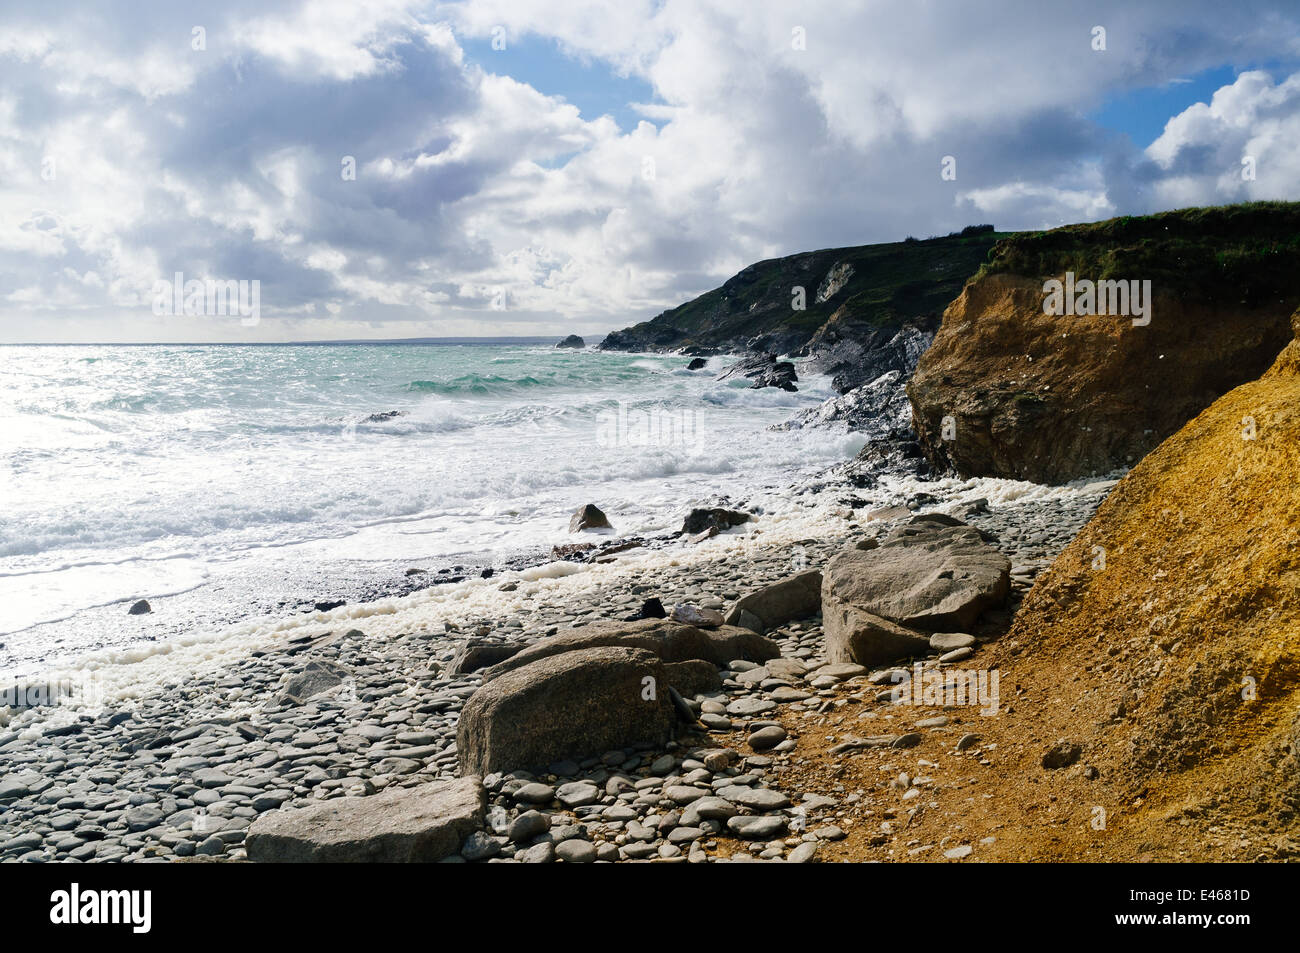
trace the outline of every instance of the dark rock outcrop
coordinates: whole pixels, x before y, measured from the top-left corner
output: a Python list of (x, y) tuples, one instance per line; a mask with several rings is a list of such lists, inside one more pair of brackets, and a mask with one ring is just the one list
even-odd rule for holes
[(585, 347), (584, 339), (580, 336), (571, 334), (567, 336), (555, 345), (556, 348), (567, 348), (580, 349)]
[(791, 392), (797, 391), (797, 374), (793, 363), (778, 361), (775, 353), (762, 353), (743, 359), (728, 367), (717, 378), (719, 382), (738, 377), (743, 377), (752, 381), (751, 388), (776, 387)]
[(692, 510), (684, 520), (681, 533), (690, 536), (695, 536), (706, 532), (717, 533), (748, 522), (750, 518), (748, 513), (714, 507), (716, 508), (697, 508)]
[(593, 504), (586, 504), (578, 509), (571, 518), (568, 532), (573, 533), (591, 529), (612, 528), (605, 514)]

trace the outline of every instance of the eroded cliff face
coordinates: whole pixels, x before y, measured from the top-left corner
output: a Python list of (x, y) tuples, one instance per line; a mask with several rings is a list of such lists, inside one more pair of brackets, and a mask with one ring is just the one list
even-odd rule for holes
[(1300, 343), (1290, 343), (1264, 377), (1228, 392), (1153, 452), (1121, 481), (1090, 522), (1032, 589), (1004, 642), (1017, 691), (1016, 710), (1046, 738), (1065, 737), (1083, 746), (1083, 762), (1100, 770), (1098, 782), (1078, 781), (1083, 803), (1106, 804), (1128, 830), (1154, 843), (1177, 840), (1179, 825), (1205, 830), (1210, 822), (1261, 827), (1271, 836), (1293, 836), (1300, 807), (1300, 556)]
[(1262, 374), (1290, 339), (1291, 300), (1249, 307), (1233, 302), (1181, 298), (1156, 286), (1148, 325), (1135, 325), (1131, 316), (1045, 315), (1044, 279), (1001, 273), (974, 278), (945, 311), (940, 329), (907, 388), (922, 449), (934, 467), (971, 476), (996, 476), (1056, 484), (1133, 465), (1223, 393)]

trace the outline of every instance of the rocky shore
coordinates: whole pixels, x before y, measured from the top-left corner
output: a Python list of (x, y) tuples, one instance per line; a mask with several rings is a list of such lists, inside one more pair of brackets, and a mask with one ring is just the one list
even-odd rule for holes
[[(580, 632), (635, 616), (648, 599), (722, 613), (751, 592), (825, 564), (837, 553), (882, 538), (921, 512), (951, 510), (980, 530), (1011, 560), (1012, 604), (1086, 521), (1110, 484), (1100, 484), (1067, 498), (1030, 499), (990, 507), (970, 498), (969, 486), (948, 500), (916, 494), (891, 506), (841, 509), (839, 532), (820, 538), (763, 543), (763, 535), (683, 545), (681, 564), (659, 567), (651, 578), (619, 570), (617, 561), (585, 570), (609, 576), (587, 603), (575, 604), (553, 580), (520, 580), (517, 573), (476, 583), (499, 592), (529, 587), (528, 612), (376, 638), (346, 625), (296, 636), (168, 688), (111, 701), (99, 710), (31, 709), (13, 714), (0, 737), (6, 773), (0, 781), (0, 857), (25, 861), (160, 861), (178, 859), (304, 859), (298, 819), (324, 810), (316, 825), (337, 831), (336, 844), (315, 844), (306, 856), (366, 860), (375, 845), (363, 833), (375, 823), (358, 805), (386, 806), (387, 850), (401, 852), (440, 842), (452, 861), (634, 861), (809, 860), (828, 854), (873, 792), (848, 790), (814, 795), (793, 780), (802, 770), (796, 741), (828, 713), (848, 707), (878, 711), (879, 731), (900, 755), (914, 736), (912, 719), (893, 718), (877, 687), (893, 668), (829, 662), (820, 615), (788, 620), (766, 632), (777, 656), (760, 662), (729, 658), (691, 673), (698, 682), (681, 698), (694, 724), (681, 715), (670, 740), (607, 750), (526, 770), (493, 770), (478, 780), (463, 780), (456, 734), (462, 711), (484, 682), (482, 644), (533, 645), (566, 631)], [(1006, 628), (1011, 608), (989, 618), (957, 656), (968, 656)], [(942, 639), (917, 662), (930, 668), (950, 668), (956, 659)], [(813, 497), (823, 501), (846, 491), (839, 485)], [(887, 810), (908, 810), (891, 791)], [(991, 756), (965, 748), (961, 757)]]

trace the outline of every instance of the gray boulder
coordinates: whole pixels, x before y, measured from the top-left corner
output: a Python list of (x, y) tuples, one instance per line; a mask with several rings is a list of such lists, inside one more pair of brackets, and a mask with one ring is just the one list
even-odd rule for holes
[(459, 720), (456, 745), (462, 774), (480, 774), (538, 767), (638, 744), (664, 744), (673, 737), (675, 722), (665, 665), (652, 653), (636, 647), (602, 646), (563, 652), (531, 661), (483, 684), (466, 702)]
[(926, 653), (929, 649), (929, 640), (925, 634), (900, 626), (851, 604), (836, 600), (824, 605), (824, 650), (827, 660), (832, 663), (850, 662), (866, 666), (878, 665)]
[(824, 615), (848, 606), (899, 624), (929, 631), (961, 631), (969, 628), (983, 611), (1003, 605), (1010, 591), (1010, 560), (986, 542), (979, 531), (952, 518), (938, 515), (916, 517), (893, 531), (877, 549), (845, 551), (832, 558), (826, 569), (822, 590)]
[(666, 663), (664, 667), (669, 684), (683, 696), (688, 698), (701, 694), (711, 694), (722, 690), (722, 678), (717, 666), (708, 661), (698, 660)]
[(726, 625), (706, 630), (665, 619), (644, 619), (639, 621), (599, 623), (567, 631), (535, 642), (508, 659), (483, 671), (482, 677), (485, 684), (507, 673), (538, 660), (578, 650), (606, 646), (637, 648), (651, 652), (664, 662), (703, 660), (720, 667), (735, 659), (763, 662), (780, 656), (780, 649), (776, 644), (749, 629)]
[(469, 639), (462, 643), (457, 649), (450, 666), (450, 674), (457, 675), (470, 673), (506, 660), (521, 651), (522, 644), (480, 639)]
[(351, 675), (351, 670), (341, 665), (325, 660), (314, 660), (307, 663), (299, 673), (292, 676), (288, 679), (279, 697), (281, 703), (300, 705), (313, 696), (329, 690), (339, 685)]
[(821, 605), (822, 573), (817, 570), (809, 570), (748, 594), (735, 603), (724, 619), (727, 624), (748, 628), (761, 635), (791, 621), (816, 615)]
[(246, 844), (250, 862), (316, 862), (339, 863), (368, 862), (435, 862), (456, 852), (465, 838), (483, 825), (486, 799), (480, 777), (467, 777), (412, 787), (389, 789), (373, 796), (336, 798), (307, 808), (271, 811), (258, 817), (249, 828)]

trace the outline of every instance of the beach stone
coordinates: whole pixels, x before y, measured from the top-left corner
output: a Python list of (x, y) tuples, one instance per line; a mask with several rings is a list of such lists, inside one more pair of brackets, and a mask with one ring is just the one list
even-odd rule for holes
[(815, 861), (818, 848), (818, 843), (814, 841), (811, 841), (802, 843), (791, 851), (787, 858), (787, 862), (792, 863), (810, 863)]
[(787, 736), (785, 729), (779, 726), (769, 726), (749, 734), (747, 741), (750, 747), (755, 751), (767, 751), (786, 740)]
[(282, 704), (303, 705), (307, 699), (336, 687), (353, 674), (351, 670), (337, 663), (320, 659), (307, 662), (299, 672), (288, 679), (278, 699)]
[(751, 716), (765, 713), (774, 710), (778, 707), (774, 702), (754, 696), (743, 696), (726, 705), (729, 714), (739, 716)]
[(765, 812), (784, 809), (791, 805), (790, 799), (782, 792), (769, 788), (735, 786), (737, 787), (723, 789), (725, 797), (732, 802), (754, 810)]
[(549, 842), (543, 842), (530, 847), (517, 856), (522, 863), (550, 863), (554, 861), (556, 852), (553, 844)]
[(586, 781), (575, 781), (560, 786), (556, 791), (556, 798), (567, 807), (572, 808), (586, 806), (594, 803), (600, 799), (600, 792), (598, 786)]
[(537, 811), (528, 811), (521, 814), (510, 823), (507, 834), (508, 840), (515, 843), (523, 843), (532, 839), (549, 830), (550, 824), (548, 817)]
[(786, 832), (787, 828), (786, 821), (778, 816), (736, 816), (728, 819), (727, 824), (728, 829), (742, 838), (752, 840), (765, 840), (780, 836)]
[(570, 652), (600, 647), (616, 647), (646, 650), (667, 663), (702, 660), (724, 668), (731, 659), (750, 659), (760, 662), (781, 656), (780, 648), (773, 642), (747, 629), (729, 626), (706, 630), (665, 619), (646, 619), (633, 622), (596, 623), (539, 640), (512, 657), (483, 671), (482, 678), (485, 685), (509, 672), (539, 660)]
[(693, 537), (706, 533), (713, 535), (749, 521), (751, 517), (747, 513), (719, 508), (697, 508), (691, 510), (684, 520), (680, 533)]
[(574, 512), (569, 525), (569, 532), (574, 533), (591, 529), (612, 528), (605, 514), (593, 504), (586, 504)]
[(556, 857), (568, 863), (591, 863), (597, 859), (597, 852), (594, 845), (585, 840), (575, 838), (561, 842), (555, 848)]
[(435, 862), (456, 852), (466, 837), (483, 825), (487, 797), (479, 776), (449, 780), (403, 788), (388, 789), (371, 796), (337, 798), (304, 808), (272, 811), (257, 817), (249, 827), (245, 842), (250, 862)]
[(516, 801), (534, 804), (548, 804), (555, 798), (556, 792), (555, 788), (539, 782), (530, 782), (516, 790), (513, 795)]
[[(643, 743), (661, 746), (673, 737), (676, 717), (668, 694), (665, 668), (655, 655), (640, 649), (608, 646), (577, 650), (543, 657), (480, 686), (466, 701), (458, 722), (456, 748), (462, 774), (476, 774), (527, 768)], [(659, 686), (648, 698), (647, 686)]]
[[(849, 631), (861, 626), (860, 614), (898, 626), (929, 631), (951, 631), (969, 628), (983, 611), (1003, 605), (1010, 591), (1010, 559), (984, 541), (978, 530), (938, 513), (917, 516), (893, 530), (877, 550), (848, 550), (833, 557), (826, 567), (822, 589), (823, 614), (828, 643), (833, 639), (845, 644)], [(921, 651), (929, 648), (927, 636)]]
[(501, 850), (501, 843), (495, 838), (483, 831), (475, 831), (468, 836), (461, 845), (460, 854), (466, 861), (472, 862), (486, 860), (498, 855)]
[(688, 827), (695, 827), (705, 820), (725, 820), (739, 813), (738, 808), (731, 802), (723, 798), (715, 796), (706, 796), (690, 803), (683, 811), (681, 815), (681, 825)]
[(449, 672), (454, 675), (460, 675), (477, 671), (510, 658), (522, 648), (522, 644), (518, 644), (480, 639), (472, 639), (461, 643), (456, 652), (449, 667)]
[(715, 628), (723, 624), (723, 615), (715, 609), (701, 607), (693, 604), (684, 603), (674, 606), (670, 618), (676, 622), (701, 628)]
[(146, 600), (142, 599), (132, 604), (128, 610), (128, 615), (137, 615), (148, 614), (152, 612), (151, 604)]
[(819, 570), (808, 570), (747, 594), (735, 603), (725, 618), (727, 624), (749, 628), (761, 635), (795, 620), (813, 616), (820, 610), (822, 575)]
[(936, 651), (945, 652), (972, 646), (976, 643), (974, 636), (963, 633), (935, 633), (930, 636), (930, 648)]

